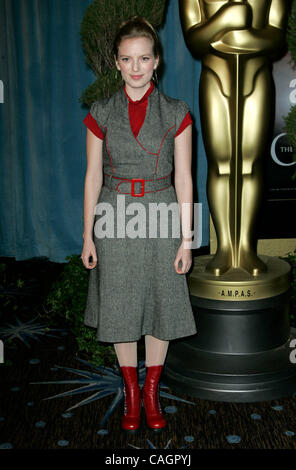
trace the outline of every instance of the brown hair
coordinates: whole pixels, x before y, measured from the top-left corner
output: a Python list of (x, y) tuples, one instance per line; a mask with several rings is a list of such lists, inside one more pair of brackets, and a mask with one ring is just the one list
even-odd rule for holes
[(133, 16), (133, 17), (122, 23), (119, 28), (115, 37), (113, 48), (114, 54), (117, 60), (118, 56), (118, 51), (121, 41), (125, 39), (137, 37), (146, 37), (152, 40), (153, 48), (153, 52), (155, 57), (159, 57), (161, 60), (161, 47), (159, 39), (157, 34), (150, 22), (143, 17), (137, 16)]

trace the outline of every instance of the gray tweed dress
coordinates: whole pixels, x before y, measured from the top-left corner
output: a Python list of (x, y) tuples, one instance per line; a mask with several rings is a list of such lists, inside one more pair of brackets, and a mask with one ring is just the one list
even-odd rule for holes
[[(100, 235), (100, 230), (106, 229), (106, 224), (99, 224), (100, 218), (108, 212), (96, 210), (94, 221), (94, 238), (97, 254), (97, 266), (90, 270), (88, 290), (84, 319), (86, 325), (97, 329), (96, 337), (99, 341), (112, 343), (136, 341), (146, 334), (165, 340), (169, 340), (192, 335), (197, 332), (185, 274), (176, 274), (174, 267), (174, 261), (181, 242), (181, 229), (178, 236), (172, 232), (173, 213), (168, 210), (168, 218), (160, 217), (161, 211), (157, 211), (157, 223), (155, 227), (155, 218), (149, 217), (150, 206), (158, 207), (160, 203), (177, 205), (176, 192), (169, 179), (166, 189), (147, 192), (141, 197), (136, 197), (131, 194), (131, 182), (122, 180), (118, 186), (119, 192), (108, 185), (111, 175), (123, 178), (134, 178), (157, 179), (170, 175), (173, 168), (174, 148), (174, 136), (189, 109), (185, 102), (171, 98), (162, 93), (155, 87), (148, 98), (148, 104), (144, 122), (136, 139), (131, 130), (128, 107), (128, 100), (123, 87), (110, 98), (94, 102), (90, 109), (90, 113), (104, 133), (103, 150), (103, 160), (104, 180), (97, 203), (97, 207), (103, 203), (114, 211), (113, 223), (114, 237)], [(134, 224), (136, 214), (141, 214), (140, 223), (133, 228), (141, 228), (137, 237), (123, 236), (116, 229), (125, 222), (126, 232), (129, 224)], [(161, 230), (162, 225), (167, 225), (168, 234), (163, 237)], [(140, 183), (135, 183), (134, 192), (139, 193), (142, 189)], [(132, 208), (132, 203), (141, 203), (142, 210)], [(149, 223), (154, 230), (153, 238), (149, 236)], [(143, 233), (143, 219), (147, 232)]]

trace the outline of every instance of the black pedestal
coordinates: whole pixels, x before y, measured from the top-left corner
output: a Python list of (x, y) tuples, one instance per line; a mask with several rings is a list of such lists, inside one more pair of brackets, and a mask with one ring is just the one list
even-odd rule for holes
[(296, 348), (290, 345), (292, 339), (296, 338), (296, 329), (290, 329), (289, 314), (289, 294), (287, 292), (277, 296), (244, 302), (232, 301), (209, 300), (204, 298), (191, 297), (198, 333), (193, 336), (182, 339), (171, 341), (168, 352), (163, 373), (163, 379), (168, 386), (177, 392), (215, 401), (244, 402), (264, 401), (292, 395), (296, 392), (296, 364), (292, 362), (293, 356), (292, 351)]

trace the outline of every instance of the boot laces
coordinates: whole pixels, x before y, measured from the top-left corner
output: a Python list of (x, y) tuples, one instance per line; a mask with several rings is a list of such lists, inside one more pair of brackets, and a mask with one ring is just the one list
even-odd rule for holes
[(127, 401), (126, 396), (127, 398), (126, 389), (125, 385), (123, 386), (124, 398), (124, 415), (126, 415), (128, 411), (127, 408)]
[(128, 414), (127, 413), (127, 406), (126, 393), (126, 389), (124, 385), (123, 389), (124, 393), (124, 415)]

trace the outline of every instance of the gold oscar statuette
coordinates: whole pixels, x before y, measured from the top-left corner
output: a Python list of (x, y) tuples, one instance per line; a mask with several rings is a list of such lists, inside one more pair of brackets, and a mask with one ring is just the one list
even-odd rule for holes
[(202, 132), (208, 164), (207, 194), (210, 210), (217, 236), (217, 252), (213, 255), (196, 257), (189, 281), (192, 307), (196, 318), (197, 334), (170, 345), (165, 367), (165, 383), (173, 390), (208, 400), (237, 402), (262, 401), (293, 395), (296, 385), (296, 369), (290, 358), (292, 340), (296, 344), (296, 330), (290, 326), (289, 305), (290, 267), (287, 262), (276, 257), (258, 255), (256, 244), (256, 225), (263, 196), (264, 169), (272, 127), (275, 102), (275, 90), (272, 73), (272, 61), (280, 57), (285, 48), (284, 30), (289, 10), (289, 0), (179, 0), (180, 17), (186, 43), (194, 56), (202, 61), (200, 81), (200, 112)]
[(290, 1), (284, 0), (179, 0), (181, 23), (186, 43), (193, 56), (202, 60), (202, 70), (200, 78), (200, 109), (202, 132), (208, 163), (207, 193), (209, 206), (217, 237), (217, 250), (215, 256), (199, 257), (189, 278), (190, 292), (200, 297), (224, 300), (253, 300), (276, 295), (286, 290), (289, 283), (289, 267), (287, 263), (275, 258), (257, 255), (256, 224), (263, 196), (264, 158), (267, 154), (273, 122), (275, 94), (272, 72), (272, 61), (280, 57), (285, 48), (285, 27)]

